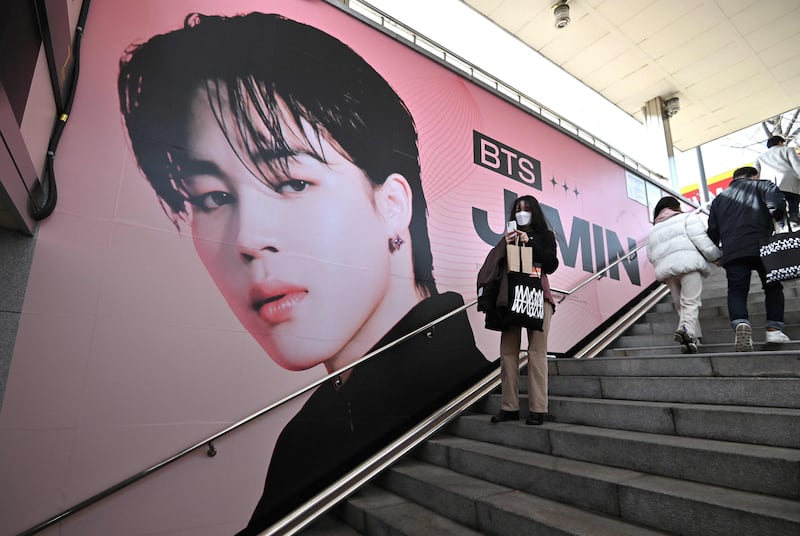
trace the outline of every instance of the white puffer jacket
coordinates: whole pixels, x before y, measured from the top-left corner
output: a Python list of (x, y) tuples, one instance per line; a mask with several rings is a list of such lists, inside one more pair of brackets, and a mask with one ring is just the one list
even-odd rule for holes
[(708, 263), (718, 259), (722, 254), (720, 250), (709, 238), (706, 233), (706, 225), (696, 213), (682, 213), (665, 207), (656, 218), (656, 222), (649, 235), (647, 245), (647, 258), (654, 266), (656, 280), (662, 281), (669, 277), (699, 270), (706, 277), (712, 269)]

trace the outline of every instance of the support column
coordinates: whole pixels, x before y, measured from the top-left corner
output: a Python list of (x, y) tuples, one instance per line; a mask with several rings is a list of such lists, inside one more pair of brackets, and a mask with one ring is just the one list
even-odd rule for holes
[(669, 121), (665, 108), (664, 102), (659, 96), (646, 102), (643, 108), (645, 130), (653, 168), (666, 176), (670, 177), (670, 186), (677, 192), (679, 188)]

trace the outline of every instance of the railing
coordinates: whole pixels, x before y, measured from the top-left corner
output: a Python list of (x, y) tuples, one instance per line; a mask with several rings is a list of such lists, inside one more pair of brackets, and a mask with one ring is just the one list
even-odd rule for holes
[[(263, 416), (273, 410), (393, 347), (476, 305), (477, 298), (365, 355), (356, 361), (315, 381), (291, 394), (284, 397), (210, 436), (72, 506), (19, 534), (25, 536), (33, 535), (56, 524), (115, 493), (160, 470), (187, 455), (206, 446), (209, 458), (216, 455), (214, 442), (243, 426)], [(308, 508), (322, 512), (328, 506), (330, 493), (334, 493), (338, 500), (394, 461), (415, 445), (429, 436), (470, 405), (499, 385), (499, 373), (493, 372), (467, 391), (353, 471), (357, 475), (351, 478), (349, 474), (308, 502)], [(608, 265), (571, 290), (551, 288), (552, 292), (563, 295), (559, 303), (592, 282), (605, 276), (608, 271), (624, 260), (636, 258), (642, 244)], [(278, 525), (283, 528), (296, 525), (297, 530), (311, 521), (304, 521), (308, 513), (305, 504)], [(347, 482), (347, 493), (338, 491), (342, 482)], [(575, 357), (592, 357), (587, 353)], [(526, 357), (521, 366), (527, 361)]]
[(638, 251), (646, 247), (646, 243), (642, 243), (622, 257), (620, 257), (601, 270), (597, 272), (586, 280), (572, 289), (568, 291), (556, 289), (551, 289), (552, 292), (562, 294), (562, 298), (559, 301), (559, 303), (563, 302), (567, 297), (573, 294), (593, 281), (605, 277), (608, 271), (622, 262), (626, 260), (632, 260), (636, 258), (638, 254)]

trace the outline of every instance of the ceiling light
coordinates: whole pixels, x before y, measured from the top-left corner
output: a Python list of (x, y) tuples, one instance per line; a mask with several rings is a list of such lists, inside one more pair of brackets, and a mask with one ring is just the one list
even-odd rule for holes
[(671, 118), (679, 112), (680, 108), (680, 102), (678, 97), (673, 97), (664, 101), (664, 116), (667, 118)]
[(567, 5), (568, 0), (561, 0), (552, 6), (554, 17), (554, 25), (557, 29), (561, 29), (567, 26), (571, 22), (569, 6)]

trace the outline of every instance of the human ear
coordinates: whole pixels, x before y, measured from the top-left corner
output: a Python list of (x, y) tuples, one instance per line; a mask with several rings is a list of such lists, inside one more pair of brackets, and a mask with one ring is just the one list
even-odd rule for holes
[(403, 233), (409, 227), (412, 214), (412, 193), (409, 185), (404, 176), (398, 173), (392, 173), (376, 192), (376, 205), (378, 212), (387, 225), (387, 231), (392, 235)]

